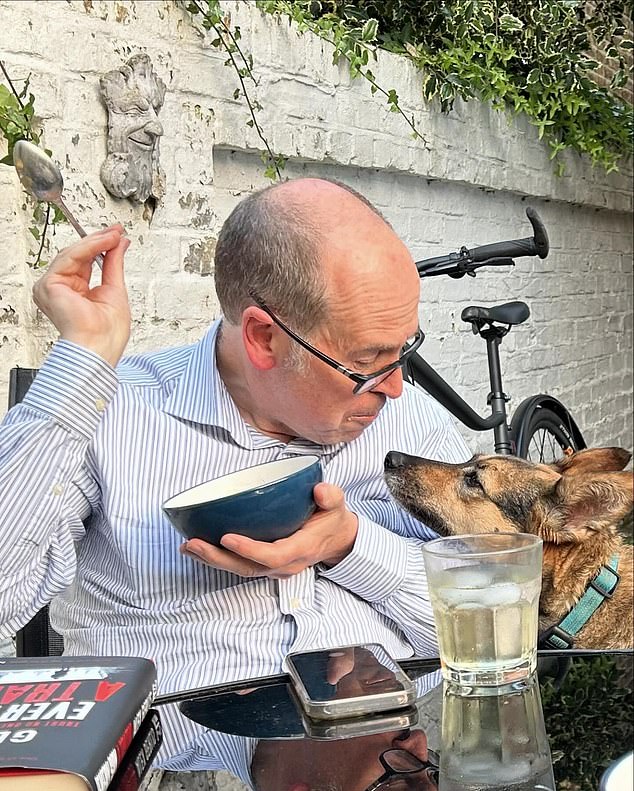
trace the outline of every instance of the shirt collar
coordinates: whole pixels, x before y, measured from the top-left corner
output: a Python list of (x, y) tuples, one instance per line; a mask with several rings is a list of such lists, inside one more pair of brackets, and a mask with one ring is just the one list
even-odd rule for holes
[(165, 404), (165, 412), (184, 421), (223, 428), (243, 447), (251, 448), (253, 444), (249, 431), (226, 387), (219, 373), (216, 360), (216, 349), (221, 323), (220, 319), (213, 323), (201, 340), (192, 347), (192, 352), (184, 371)]
[[(226, 430), (237, 444), (248, 449), (254, 449), (254, 429), (250, 429), (241, 416), (221, 377), (217, 366), (216, 349), (222, 320), (218, 319), (211, 326), (202, 339), (191, 347), (192, 351), (184, 370), (172, 392), (166, 401), (164, 411), (177, 418), (189, 422), (216, 427)], [(333, 457), (347, 445), (343, 442), (324, 446), (297, 437), (287, 447), (303, 448), (303, 452), (315, 453), (328, 459)], [(277, 442), (271, 439), (271, 444)]]

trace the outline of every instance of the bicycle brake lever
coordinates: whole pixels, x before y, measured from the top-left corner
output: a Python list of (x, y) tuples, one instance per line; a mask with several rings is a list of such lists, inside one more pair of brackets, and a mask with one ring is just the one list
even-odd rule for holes
[(456, 271), (454, 272), (447, 273), (451, 278), (458, 279), (462, 277), (466, 274), (474, 278), (475, 274), (471, 268), (474, 264), (465, 257), (467, 252), (466, 248), (461, 248), (461, 254), (464, 254), (462, 258), (456, 262)]

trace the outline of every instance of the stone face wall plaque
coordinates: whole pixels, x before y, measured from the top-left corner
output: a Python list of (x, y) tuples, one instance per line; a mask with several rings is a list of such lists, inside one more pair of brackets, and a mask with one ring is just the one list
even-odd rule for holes
[(101, 168), (101, 181), (113, 196), (143, 203), (151, 199), (155, 202), (163, 196), (165, 189), (165, 175), (159, 165), (159, 139), (163, 134), (163, 128), (158, 118), (158, 114), (163, 104), (166, 86), (155, 73), (148, 54), (136, 54), (122, 66), (103, 75), (100, 80), (101, 95), (108, 111), (108, 128), (107, 157)]

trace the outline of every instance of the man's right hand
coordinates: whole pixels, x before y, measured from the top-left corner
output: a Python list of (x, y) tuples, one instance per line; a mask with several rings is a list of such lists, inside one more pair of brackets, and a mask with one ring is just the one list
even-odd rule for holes
[[(130, 243), (124, 235), (124, 228), (118, 224), (88, 235), (59, 253), (33, 289), (33, 297), (36, 304), (51, 321), (60, 333), (60, 338), (71, 341), (98, 354), (114, 367), (122, 356), (130, 334), (130, 311), (124, 279), (124, 254)], [(89, 286), (95, 255), (100, 252), (105, 253), (100, 285)]]

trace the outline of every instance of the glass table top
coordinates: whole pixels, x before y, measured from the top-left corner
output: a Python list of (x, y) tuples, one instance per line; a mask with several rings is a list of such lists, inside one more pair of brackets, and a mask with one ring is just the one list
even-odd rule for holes
[(235, 765), (235, 753), (242, 751), (247, 774), (235, 771), (256, 791), (400, 791), (439, 788), (443, 791), (566, 789), (573, 791), (597, 791), (603, 773), (614, 761), (633, 749), (633, 655), (632, 651), (595, 652), (573, 651), (540, 651), (537, 672), (530, 680), (485, 695), (477, 690), (458, 690), (443, 682), (438, 659), (411, 659), (398, 662), (416, 686), (418, 698), (413, 705), (383, 713), (336, 720), (315, 720), (304, 713), (292, 691), (289, 677), (284, 675), (243, 681), (159, 698), (156, 703), (177, 702), (183, 714), (217, 733), (216, 748), (227, 750), (227, 769)]

